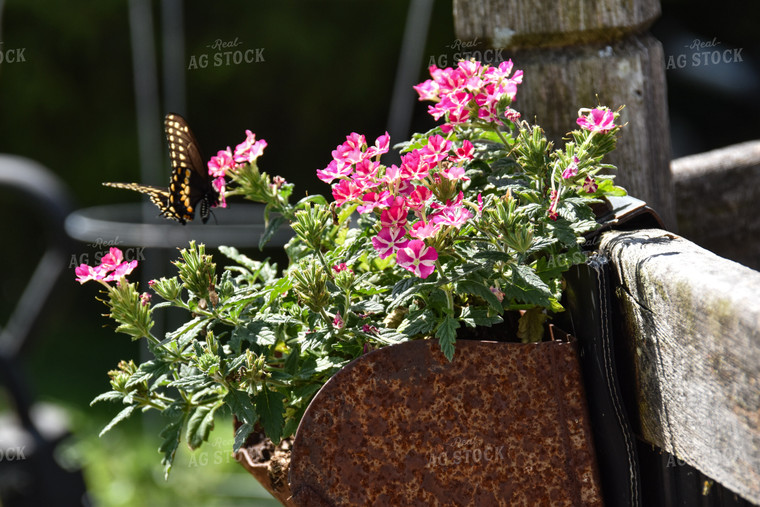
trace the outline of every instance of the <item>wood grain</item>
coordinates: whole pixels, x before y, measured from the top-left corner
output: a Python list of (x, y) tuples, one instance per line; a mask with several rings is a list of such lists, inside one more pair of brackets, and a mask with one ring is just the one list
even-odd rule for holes
[(601, 248), (611, 259), (620, 281), (618, 296), (625, 316), (626, 340), (634, 352), (641, 436), (647, 441), (673, 454), (752, 502), (760, 503), (760, 297), (760, 273), (711, 253), (680, 237), (658, 230), (604, 233)]

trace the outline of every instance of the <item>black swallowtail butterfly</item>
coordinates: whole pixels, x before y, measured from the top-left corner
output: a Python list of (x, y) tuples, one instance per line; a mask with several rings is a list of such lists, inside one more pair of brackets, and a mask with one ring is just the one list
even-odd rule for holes
[(147, 194), (152, 202), (159, 208), (161, 215), (184, 224), (193, 220), (196, 209), (198, 209), (203, 223), (207, 222), (210, 212), (210, 208), (218, 204), (218, 194), (213, 188), (206, 164), (200, 152), (198, 143), (184, 118), (179, 115), (170, 113), (165, 116), (164, 127), (172, 165), (171, 179), (168, 188), (132, 183), (121, 183), (105, 182), (105, 186), (128, 189)]

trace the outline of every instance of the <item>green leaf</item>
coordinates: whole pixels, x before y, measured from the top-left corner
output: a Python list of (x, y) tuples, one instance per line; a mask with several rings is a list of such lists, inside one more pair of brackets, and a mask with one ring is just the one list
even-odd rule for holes
[(201, 317), (196, 317), (183, 325), (173, 332), (167, 333), (166, 337), (171, 340), (177, 340), (178, 350), (182, 351), (193, 339), (197, 337), (203, 326), (199, 326), (205, 319)]
[(544, 307), (550, 307), (553, 295), (550, 289), (530, 267), (522, 265), (517, 265), (512, 267), (512, 283), (503, 285), (502, 289), (506, 297), (512, 298), (525, 303), (538, 305)]
[(466, 280), (456, 282), (456, 292), (465, 293), (477, 296), (483, 299), (488, 303), (490, 307), (500, 313), (503, 309), (502, 304), (493, 292), (487, 287), (484, 284)]
[(398, 331), (405, 334), (406, 336), (411, 337), (418, 335), (426, 335), (432, 332), (436, 324), (436, 315), (428, 309), (421, 309), (413, 312), (406, 316), (398, 328)]
[(284, 412), (283, 397), (281, 394), (270, 390), (264, 385), (263, 388), (255, 398), (255, 402), (256, 410), (260, 416), (260, 422), (267, 436), (275, 445), (279, 443), (282, 434), (284, 423), (283, 411)]
[(159, 448), (159, 452), (163, 453), (162, 463), (165, 468), (165, 478), (167, 480), (172, 467), (174, 457), (180, 441), (181, 432), (185, 418), (185, 413), (176, 407), (169, 409), (162, 414), (172, 419), (168, 422), (159, 435), (164, 439)]
[(468, 307), (463, 307), (460, 315), (459, 320), (463, 322), (470, 327), (484, 326), (487, 327), (503, 322), (503, 318), (499, 315), (489, 315), (489, 309), (485, 307), (467, 306)]
[(197, 407), (193, 412), (188, 421), (187, 426), (186, 436), (189, 447), (194, 450), (201, 446), (203, 442), (208, 440), (209, 435), (214, 426), (214, 417), (215, 413), (222, 403), (222, 401), (209, 405), (202, 405)]
[(438, 338), (441, 349), (445, 357), (450, 361), (452, 360), (455, 352), (456, 331), (460, 326), (459, 322), (454, 317), (446, 316), (439, 326), (436, 332), (436, 337)]
[(121, 401), (124, 397), (124, 393), (117, 391), (113, 390), (108, 392), (100, 394), (90, 402), (90, 407), (99, 402), (106, 401)]
[(256, 409), (248, 393), (234, 389), (230, 389), (224, 399), (224, 401), (230, 408), (233, 414), (243, 423), (255, 424), (258, 418)]
[(99, 434), (99, 437), (101, 437), (114, 427), (115, 425), (129, 417), (132, 413), (138, 406), (136, 405), (129, 405), (120, 411), (103, 429)]
[(167, 386), (177, 388), (187, 392), (194, 392), (213, 382), (206, 374), (195, 374), (197, 375), (183, 376), (170, 382)]
[(239, 426), (234, 435), (233, 452), (237, 452), (243, 445), (253, 430), (253, 425), (249, 423), (244, 423)]
[(258, 247), (262, 251), (268, 242), (280, 228), (283, 225), (287, 222), (286, 218), (281, 215), (278, 215), (268, 221), (265, 230), (260, 239)]
[(523, 343), (528, 343), (539, 342), (543, 338), (544, 332), (544, 323), (548, 317), (541, 308), (533, 308), (524, 312), (519, 320), (517, 336), (520, 338)]
[(170, 363), (157, 360), (151, 360), (140, 365), (138, 369), (130, 378), (125, 387), (132, 387), (142, 382), (148, 382), (152, 381), (155, 383), (159, 382), (161, 379), (167, 377), (171, 370), (171, 365)]

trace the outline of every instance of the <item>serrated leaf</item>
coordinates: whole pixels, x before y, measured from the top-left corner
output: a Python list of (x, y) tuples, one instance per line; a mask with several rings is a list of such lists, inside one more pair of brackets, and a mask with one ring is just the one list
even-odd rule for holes
[(501, 288), (506, 297), (513, 298), (525, 303), (547, 307), (551, 306), (551, 299), (553, 295), (550, 289), (530, 267), (522, 265), (517, 265), (512, 268), (511, 284), (506, 284)]
[(173, 332), (167, 333), (166, 337), (172, 340), (176, 340), (178, 344), (178, 349), (181, 351), (196, 337), (203, 327), (199, 325), (205, 320), (201, 317), (197, 317), (189, 321)]
[(269, 390), (265, 385), (263, 388), (256, 396), (255, 401), (256, 410), (259, 415), (261, 424), (267, 436), (275, 445), (279, 443), (282, 434), (284, 423), (283, 411), (284, 413), (283, 395), (277, 392)]
[(245, 255), (240, 253), (236, 248), (229, 246), (222, 246), (224, 245), (218, 247), (219, 251), (224, 255), (232, 260), (254, 272), (260, 269), (262, 262), (254, 260)]
[(168, 387), (173, 387), (189, 392), (197, 391), (205, 385), (213, 381), (205, 374), (195, 374), (197, 375), (183, 376), (168, 383)]
[(440, 324), (436, 332), (436, 337), (438, 338), (441, 349), (445, 357), (450, 361), (452, 360), (455, 352), (456, 331), (460, 326), (459, 322), (454, 318), (447, 316)]
[(287, 222), (286, 218), (280, 215), (278, 215), (273, 218), (269, 220), (266, 226), (265, 230), (260, 239), (258, 246), (260, 250), (263, 250), (265, 246), (275, 233)]
[(243, 445), (253, 430), (253, 425), (248, 423), (242, 423), (235, 432), (234, 439), (233, 448), (233, 452), (237, 452)]
[(180, 442), (181, 432), (185, 418), (183, 412), (171, 414), (172, 420), (164, 428), (159, 435), (164, 439), (159, 448), (159, 452), (163, 453), (162, 463), (165, 471), (165, 478), (167, 480), (172, 467), (175, 454)]
[(100, 394), (90, 402), (90, 407), (97, 403), (105, 401), (121, 401), (124, 397), (124, 393), (117, 391), (112, 390), (108, 392)]
[(194, 450), (201, 446), (203, 442), (207, 441), (210, 433), (214, 426), (214, 414), (221, 405), (221, 401), (211, 405), (202, 405), (196, 408), (188, 420), (186, 434), (187, 441), (190, 448)]
[(404, 342), (409, 340), (409, 336), (401, 333), (396, 330), (392, 329), (383, 329), (375, 336), (375, 340), (386, 345), (392, 345)]
[(436, 322), (436, 317), (434, 313), (427, 309), (423, 309), (413, 312), (406, 316), (398, 328), (398, 331), (409, 337), (421, 334), (424, 335), (430, 334), (434, 329)]
[(457, 291), (477, 296), (485, 300), (494, 311), (501, 312), (503, 309), (502, 304), (494, 293), (487, 287), (481, 283), (479, 283), (472, 281), (464, 280), (456, 283), (456, 289)]
[(130, 378), (125, 387), (132, 387), (142, 382), (158, 381), (162, 377), (166, 377), (171, 370), (171, 364), (169, 363), (157, 360), (152, 360), (141, 364), (138, 369)]
[(257, 417), (256, 409), (248, 393), (234, 389), (230, 389), (224, 399), (224, 402), (228, 405), (235, 416), (243, 423), (255, 424)]
[(484, 326), (487, 327), (503, 322), (503, 318), (499, 315), (489, 315), (489, 310), (485, 307), (463, 307), (460, 315), (459, 320), (463, 322), (470, 327)]
[(99, 437), (101, 437), (113, 428), (115, 425), (129, 417), (132, 413), (137, 407), (137, 405), (129, 405), (123, 409), (103, 428), (99, 434)]

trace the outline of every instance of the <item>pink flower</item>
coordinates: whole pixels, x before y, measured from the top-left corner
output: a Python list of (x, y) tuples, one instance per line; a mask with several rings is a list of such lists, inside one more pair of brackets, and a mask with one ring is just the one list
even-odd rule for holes
[(127, 275), (131, 273), (137, 265), (137, 260), (132, 260), (134, 261), (126, 262), (126, 261), (120, 264), (115, 268), (111, 274), (103, 278), (104, 281), (113, 281), (118, 280), (122, 277)]
[(358, 207), (357, 210), (360, 214), (368, 213), (379, 207), (384, 207), (388, 206), (393, 202), (393, 198), (387, 190), (378, 193), (376, 192), (370, 192), (364, 195), (362, 200), (364, 204)]
[(440, 229), (440, 225), (430, 222), (426, 223), (419, 221), (412, 225), (411, 229), (409, 230), (409, 234), (412, 238), (419, 239), (425, 239), (434, 236)]
[(461, 164), (471, 160), (474, 158), (474, 145), (468, 140), (464, 140), (461, 147), (457, 148), (454, 152), (454, 155), (450, 156), (449, 159), (451, 161), (455, 164)]
[(333, 196), (337, 205), (341, 206), (347, 202), (357, 201), (361, 201), (362, 199), (361, 189), (353, 181), (347, 180), (341, 180), (338, 184), (334, 185), (332, 191)]
[(332, 265), (332, 269), (337, 273), (344, 271), (354, 272), (345, 264), (347, 263), (341, 263), (333, 266)]
[(432, 197), (432, 191), (424, 185), (417, 185), (412, 192), (408, 197), (406, 202), (408, 206), (412, 209), (417, 210), (423, 210), (428, 202)]
[(368, 189), (374, 187), (378, 184), (378, 170), (380, 163), (376, 161), (373, 161), (368, 158), (366, 158), (356, 164), (355, 171), (353, 177), (355, 183), (364, 189)]
[(605, 107), (591, 109), (587, 116), (579, 116), (576, 123), (583, 128), (592, 132), (606, 133), (618, 126), (614, 124), (614, 113)]
[(140, 298), (142, 306), (148, 306), (151, 298), (151, 295), (146, 292), (145, 292), (141, 294)]
[(123, 261), (123, 254), (120, 249), (114, 247), (109, 248), (109, 253), (102, 257), (101, 262), (101, 267), (106, 270), (111, 270), (115, 268)]
[(137, 265), (136, 259), (130, 262), (123, 261), (123, 254), (119, 248), (111, 247), (109, 251), (101, 260), (101, 264), (96, 267), (91, 267), (86, 264), (82, 264), (75, 268), (76, 280), (81, 284), (91, 280), (97, 280), (102, 282), (117, 281), (128, 274), (130, 274)]
[(423, 241), (414, 239), (409, 241), (405, 247), (399, 249), (397, 255), (397, 263), (402, 267), (423, 279), (427, 278), (435, 269), (435, 262), (438, 258), (438, 253), (433, 247), (427, 247)]
[(337, 328), (338, 329), (340, 329), (344, 327), (344, 320), (338, 313), (333, 320), (333, 326)]
[(583, 190), (588, 193), (594, 193), (598, 190), (598, 186), (596, 183), (595, 179), (591, 178), (592, 177), (587, 177), (584, 182), (582, 186)]
[(433, 166), (440, 162), (448, 157), (448, 153), (452, 145), (451, 141), (445, 140), (441, 135), (435, 135), (428, 138), (428, 143), (420, 149), (420, 159)]
[(456, 181), (470, 181), (469, 177), (465, 176), (465, 172), (464, 167), (460, 166), (454, 166), (441, 170), (440, 175), (449, 180)]
[(573, 156), (573, 160), (568, 166), (562, 173), (562, 178), (567, 179), (571, 178), (577, 175), (578, 171), (578, 166), (577, 164), (581, 161), (575, 156)]
[(394, 204), (382, 211), (381, 216), (381, 226), (384, 228), (401, 228), (405, 226), (407, 221), (408, 208), (403, 203), (403, 198), (398, 197), (395, 201)]
[(94, 268), (86, 264), (82, 264), (75, 268), (75, 273), (77, 277), (76, 281), (82, 284), (90, 280), (101, 280), (105, 274), (100, 272)]
[(207, 164), (209, 174), (213, 177), (221, 177), (225, 176), (226, 172), (234, 170), (235, 164), (232, 153), (229, 147), (227, 149), (218, 151), (217, 155), (211, 158)]
[(352, 165), (357, 163), (365, 157), (363, 150), (366, 146), (366, 140), (364, 136), (357, 133), (351, 133), (346, 138), (346, 142), (336, 147), (336, 149), (332, 153), (333, 159), (337, 161), (339, 165), (344, 164)]
[(519, 121), (521, 117), (521, 113), (510, 107), (505, 112), (505, 117), (514, 123), (520, 122)]
[(381, 259), (388, 257), (399, 249), (404, 247), (409, 242), (404, 237), (406, 233), (405, 228), (392, 228), (384, 227), (379, 232), (372, 240), (373, 246)]
[(431, 220), (434, 224), (441, 225), (445, 225), (455, 227), (462, 227), (469, 219), (473, 217), (473, 213), (461, 205), (459, 206), (451, 206), (443, 209), (432, 216)]
[(414, 150), (401, 156), (401, 162), (402, 160), (401, 170), (402, 174), (409, 179), (414, 180), (422, 180), (428, 176), (429, 172), (429, 166), (428, 162), (422, 160), (420, 150)]
[(559, 216), (557, 210), (560, 195), (556, 190), (552, 190), (550, 196), (551, 203), (547, 214), (551, 220), (556, 221)]
[(374, 146), (368, 148), (366, 155), (368, 157), (374, 157), (383, 154), (387, 153), (389, 149), (390, 136), (387, 131), (382, 135), (376, 139)]
[(242, 143), (236, 146), (234, 154), (234, 161), (239, 164), (252, 163), (256, 161), (258, 157), (262, 155), (264, 149), (267, 145), (267, 141), (263, 140), (256, 141), (255, 136), (250, 130), (246, 130), (246, 140)]
[(219, 200), (218, 206), (222, 208), (227, 208), (225, 195), (226, 189), (226, 181), (224, 176), (215, 178), (212, 182), (212, 187), (216, 190), (219, 195)]
[[(434, 101), (438, 99), (439, 87), (437, 83), (433, 80), (429, 79), (421, 83), (412, 87), (416, 90), (419, 96), (419, 101)], [(430, 69), (431, 76), (432, 74), (432, 69), (436, 66), (432, 66)]]
[(335, 160), (332, 160), (325, 169), (319, 169), (316, 171), (319, 179), (326, 183), (332, 183), (333, 179), (338, 179), (344, 177), (348, 177), (352, 172), (352, 167), (348, 164), (342, 164)]

